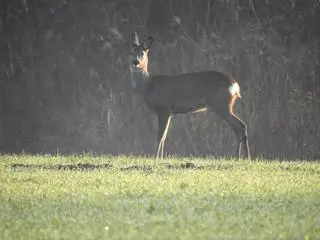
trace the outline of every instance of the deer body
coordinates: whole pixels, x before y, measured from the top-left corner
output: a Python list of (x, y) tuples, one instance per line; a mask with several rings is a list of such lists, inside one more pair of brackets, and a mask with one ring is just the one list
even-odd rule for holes
[(215, 97), (221, 88), (228, 88), (230, 85), (230, 79), (220, 72), (209, 71), (205, 72), (197, 72), (178, 75), (167, 76), (163, 75), (151, 77), (145, 97), (148, 106), (153, 110), (154, 107), (163, 109), (168, 108), (168, 111), (172, 114), (182, 114), (196, 111), (200, 109), (207, 108), (210, 101), (214, 101)]
[(245, 153), (250, 160), (246, 125), (233, 113), (233, 106), (236, 99), (240, 97), (240, 88), (237, 82), (228, 76), (220, 72), (214, 71), (209, 71), (188, 73), (177, 75), (166, 75), (150, 76), (148, 69), (148, 52), (153, 40), (151, 36), (142, 44), (140, 44), (137, 34), (133, 33), (132, 42), (130, 52), (131, 57), (130, 61), (131, 83), (135, 93), (143, 97), (150, 110), (156, 114), (158, 118), (158, 142), (157, 157), (163, 157), (164, 144), (170, 124), (171, 116), (175, 114), (184, 114), (192, 112), (196, 112), (208, 109), (216, 113), (230, 125), (234, 131), (239, 141), (236, 154), (240, 158), (241, 150), (241, 143), (243, 142), (245, 146)]

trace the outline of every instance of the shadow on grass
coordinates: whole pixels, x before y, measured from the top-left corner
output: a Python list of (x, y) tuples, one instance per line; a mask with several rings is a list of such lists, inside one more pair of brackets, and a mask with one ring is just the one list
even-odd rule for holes
[(170, 169), (175, 169), (180, 170), (178, 169), (193, 170), (232, 170), (236, 167), (232, 164), (221, 164), (217, 163), (210, 165), (202, 166), (198, 166), (193, 163), (187, 162), (188, 163), (184, 163), (177, 165), (167, 165), (167, 168)]
[(187, 162), (188, 163), (183, 163), (178, 165), (174, 165), (168, 164), (167, 167), (169, 169), (191, 169), (189, 170), (203, 169), (206, 167), (202, 166), (197, 166), (193, 163)]
[[(115, 169), (115, 167), (111, 164), (97, 164), (83, 163), (79, 163), (77, 164), (54, 164), (50, 165), (46, 164), (11, 164), (11, 168), (15, 169), (16, 170), (33, 169), (48, 170), (63, 170), (84, 171), (90, 171), (106, 169)], [(118, 168), (122, 171), (141, 171), (148, 172), (152, 171), (152, 167), (150, 166), (144, 166), (132, 165), (134, 166), (130, 166)]]
[(113, 167), (113, 165), (109, 164), (95, 164), (83, 163), (80, 163), (76, 164), (59, 164), (55, 165), (39, 164), (12, 164), (11, 167), (15, 169), (33, 169), (52, 170), (78, 170), (83, 171), (90, 170), (109, 169)]
[[(86, 171), (90, 171), (106, 169), (118, 169), (121, 171), (134, 171), (149, 172), (153, 172), (153, 167), (148, 165), (134, 165), (122, 167), (116, 167), (111, 164), (92, 164), (88, 163), (66, 164), (24, 164), (18, 163), (20, 164), (11, 164), (11, 168), (18, 170), (30, 169), (51, 170), (63, 170)], [(167, 164), (162, 166), (170, 170), (231, 170), (235, 167), (231, 164), (218, 164), (203, 166), (198, 166), (194, 163), (186, 162), (187, 163), (175, 164)]]

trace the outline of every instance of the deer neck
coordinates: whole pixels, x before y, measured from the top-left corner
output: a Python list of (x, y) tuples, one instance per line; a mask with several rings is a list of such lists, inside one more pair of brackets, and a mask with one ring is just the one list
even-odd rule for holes
[(130, 65), (130, 70), (131, 74), (130, 79), (131, 77), (131, 84), (133, 89), (136, 94), (145, 94), (150, 79), (150, 75), (147, 69), (147, 67), (141, 69), (137, 69), (131, 66)]

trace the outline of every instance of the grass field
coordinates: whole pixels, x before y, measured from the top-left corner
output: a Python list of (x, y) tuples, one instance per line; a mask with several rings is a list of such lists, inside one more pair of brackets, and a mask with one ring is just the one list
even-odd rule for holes
[(14, 156), (2, 155), (0, 161), (0, 239), (182, 239), (320, 239), (320, 164), (307, 162), (254, 161), (182, 159), (169, 158), (163, 161), (156, 161), (152, 159), (128, 157), (58, 156)]

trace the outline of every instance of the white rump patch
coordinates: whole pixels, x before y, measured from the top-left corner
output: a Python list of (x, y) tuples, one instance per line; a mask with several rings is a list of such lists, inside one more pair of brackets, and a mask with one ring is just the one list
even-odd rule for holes
[(238, 95), (236, 96), (241, 97), (240, 92), (240, 87), (238, 83), (236, 82), (234, 82), (228, 89), (229, 93), (233, 96)]

